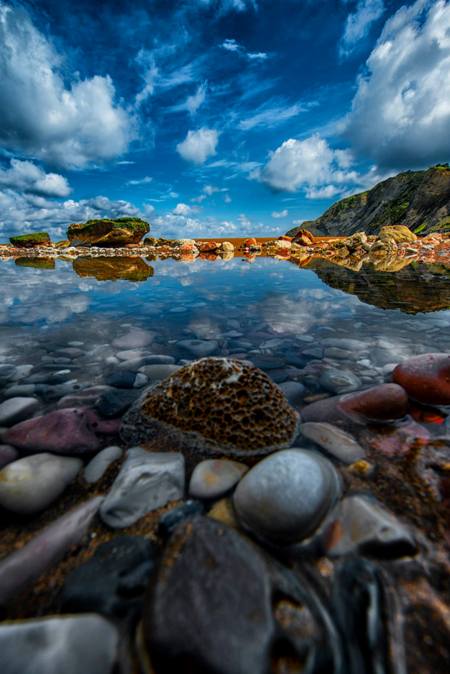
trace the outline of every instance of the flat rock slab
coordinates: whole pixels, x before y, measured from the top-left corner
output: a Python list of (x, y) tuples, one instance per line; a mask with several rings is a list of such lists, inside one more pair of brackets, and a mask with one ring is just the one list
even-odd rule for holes
[(182, 498), (184, 494), (185, 472), (184, 458), (181, 453), (167, 452), (158, 453), (154, 452), (149, 452), (142, 448), (136, 447), (127, 451), (126, 459), (120, 471), (100, 509), (100, 516), (107, 525), (113, 528), (124, 528), (130, 526), (146, 514), (164, 505), (170, 501)]
[(144, 641), (156, 670), (160, 673), (193, 671), (223, 674), (265, 674), (269, 669), (269, 656), (274, 630), (271, 608), (271, 587), (265, 563), (255, 547), (235, 531), (208, 518), (197, 517), (181, 524), (175, 531), (166, 547), (156, 579), (148, 596), (144, 610), (143, 629)]

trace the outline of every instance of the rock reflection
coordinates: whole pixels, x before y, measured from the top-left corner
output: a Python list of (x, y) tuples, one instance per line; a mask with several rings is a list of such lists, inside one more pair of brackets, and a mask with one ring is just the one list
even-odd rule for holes
[(139, 257), (78, 257), (73, 262), (73, 268), (76, 274), (81, 277), (92, 277), (99, 281), (118, 280), (126, 280), (136, 282), (140, 282), (145, 281), (154, 274), (154, 269)]
[(399, 309), (403, 312), (413, 314), (421, 312), (431, 312), (450, 309), (450, 269), (446, 267), (437, 265), (429, 266), (413, 263), (396, 271), (392, 269), (382, 271), (379, 267), (375, 268), (366, 267), (356, 272), (324, 261), (317, 260), (308, 265), (318, 276), (321, 280), (331, 287), (356, 296), (365, 303), (384, 309)]
[(20, 257), (15, 259), (15, 265), (22, 267), (27, 267), (39, 269), (55, 270), (55, 258)]

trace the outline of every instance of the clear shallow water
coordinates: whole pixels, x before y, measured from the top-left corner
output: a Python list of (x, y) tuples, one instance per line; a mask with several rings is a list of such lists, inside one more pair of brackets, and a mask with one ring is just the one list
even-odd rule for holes
[[(112, 341), (136, 327), (152, 331), (152, 343), (141, 350), (147, 353), (173, 355), (177, 362), (197, 357), (177, 343), (181, 340), (193, 339), (209, 341), (212, 355), (248, 358), (265, 369), (277, 382), (298, 381), (306, 386), (305, 396), (323, 391), (320, 374), (334, 368), (351, 373), (364, 385), (383, 381), (394, 364), (411, 355), (433, 351), (449, 351), (450, 345), (450, 287), (450, 277), (445, 269), (407, 268), (396, 274), (365, 271), (357, 273), (320, 263), (315, 270), (299, 268), (283, 260), (257, 258), (252, 264), (237, 258), (230, 261), (212, 261), (198, 260), (191, 264), (169, 260), (151, 262), (152, 274), (143, 283), (122, 279), (101, 281), (74, 273), (71, 262), (58, 260), (53, 270), (19, 266), (11, 260), (0, 264), (0, 357), (3, 364), (32, 364), (34, 373), (56, 369), (70, 369), (72, 378), (82, 384), (103, 383), (103, 379), (118, 363)], [(76, 341), (82, 353), (72, 358), (57, 352)], [(329, 340), (359, 339), (360, 349), (349, 343)], [(330, 384), (327, 392), (338, 392)]]

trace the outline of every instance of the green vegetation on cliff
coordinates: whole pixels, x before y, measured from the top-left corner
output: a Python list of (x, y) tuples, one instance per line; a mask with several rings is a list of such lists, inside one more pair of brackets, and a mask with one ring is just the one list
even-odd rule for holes
[(305, 228), (317, 235), (345, 236), (361, 231), (371, 234), (377, 234), (380, 228), (387, 225), (405, 225), (416, 234), (424, 235), (434, 232), (448, 233), (450, 229), (450, 168), (448, 164), (440, 164), (426, 170), (418, 171), (407, 171), (379, 183), (370, 190), (345, 198), (332, 205), (323, 215), (313, 221), (304, 222), (301, 226), (290, 230), (287, 234), (292, 237), (301, 228)]

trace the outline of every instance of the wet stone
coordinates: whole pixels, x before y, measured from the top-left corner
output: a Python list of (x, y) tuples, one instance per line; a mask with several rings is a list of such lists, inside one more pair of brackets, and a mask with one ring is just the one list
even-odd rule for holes
[(241, 479), (234, 493), (233, 501), (238, 519), (243, 526), (261, 539), (276, 543), (285, 544), (299, 542), (314, 532), (334, 505), (341, 493), (341, 485), (339, 476), (331, 462), (317, 452), (294, 448), (274, 453), (257, 464)]
[(223, 459), (201, 461), (195, 468), (192, 474), (189, 486), (189, 493), (193, 498), (206, 499), (219, 498), (234, 487), (248, 469), (247, 465), (237, 462)]
[(0, 426), (10, 426), (32, 416), (40, 407), (39, 401), (34, 398), (24, 397), (12, 397), (0, 404)]
[(124, 370), (116, 370), (105, 377), (105, 384), (112, 387), (127, 389), (132, 389), (135, 385), (136, 380), (137, 376), (136, 372)]
[(0, 445), (0, 469), (19, 458), (19, 454), (17, 450), (13, 447), (9, 445)]
[(127, 410), (140, 394), (139, 390), (135, 390), (112, 388), (108, 388), (98, 399), (95, 405), (96, 410), (102, 417), (111, 418), (120, 417)]
[(291, 381), (286, 381), (281, 383), (279, 387), (287, 399), (290, 404), (294, 407), (300, 404), (306, 394), (306, 389), (304, 385), (299, 382)]
[(172, 364), (153, 364), (142, 366), (139, 370), (139, 372), (143, 373), (147, 378), (149, 382), (155, 382), (160, 381), (171, 375), (178, 370), (180, 366)]
[(125, 461), (100, 509), (100, 516), (107, 525), (113, 528), (124, 528), (130, 526), (146, 514), (164, 505), (170, 501), (177, 500), (183, 497), (185, 476), (184, 461), (182, 454), (173, 452), (149, 452), (139, 447), (127, 450)]
[(59, 518), (40, 531), (23, 547), (0, 560), (0, 607), (17, 594), (20, 590), (29, 585), (61, 559), (70, 548), (81, 541), (89, 527), (103, 499), (102, 497), (95, 497), (83, 503)]
[(91, 558), (68, 575), (64, 583), (59, 602), (61, 611), (66, 613), (97, 612), (107, 616), (120, 618), (129, 617), (136, 617), (142, 605), (144, 591), (146, 590), (150, 574), (154, 569), (159, 550), (156, 544), (143, 537), (133, 536), (119, 536), (99, 546)]
[(301, 425), (301, 432), (303, 436), (314, 442), (334, 457), (347, 464), (350, 464), (364, 457), (365, 453), (363, 449), (352, 436), (336, 426), (326, 423), (306, 422)]
[(337, 394), (355, 390), (361, 387), (361, 380), (356, 375), (349, 371), (342, 369), (328, 368), (323, 371), (319, 380), (321, 386), (328, 391)]
[(153, 340), (155, 334), (140, 328), (132, 328), (124, 335), (113, 340), (112, 346), (124, 350), (141, 348), (149, 345)]
[(394, 419), (399, 419), (406, 415), (408, 407), (408, 398), (404, 389), (396, 383), (386, 383), (355, 393), (342, 396), (338, 402), (339, 408), (349, 415), (357, 420), (365, 420), (388, 421)]
[(120, 447), (112, 446), (104, 449), (97, 454), (87, 465), (84, 470), (84, 477), (85, 481), (92, 484), (98, 481), (103, 475), (111, 464), (122, 457), (123, 452)]
[(123, 672), (121, 664), (119, 632), (115, 626), (99, 615), (88, 614), (80, 616), (58, 616), (35, 620), (0, 624), (0, 658), (2, 674), (85, 674), (119, 674)]
[(326, 552), (329, 556), (334, 557), (351, 554), (364, 554), (375, 557), (392, 558), (416, 554), (417, 548), (412, 532), (392, 514), (382, 507), (378, 501), (370, 496), (360, 495), (350, 495), (342, 500), (330, 517), (330, 523), (327, 527), (324, 536), (324, 544)]
[(45, 453), (41, 453), (20, 459), (10, 463), (0, 471), (0, 505), (14, 512), (22, 514), (32, 514), (44, 509), (54, 501), (75, 478), (82, 466), (81, 460), (73, 458), (61, 457)]
[(394, 369), (393, 380), (404, 388), (410, 397), (422, 403), (441, 405), (450, 405), (450, 353), (430, 353), (413, 357), (403, 362)]
[(164, 551), (157, 575), (147, 598), (144, 609), (143, 630), (144, 644), (158, 673), (165, 674), (176, 671), (211, 672), (218, 674), (265, 674), (269, 669), (269, 655), (274, 632), (274, 624), (271, 613), (271, 586), (265, 563), (256, 548), (235, 531), (208, 518), (198, 517), (181, 524), (175, 531)]
[(191, 354), (197, 358), (202, 358), (210, 356), (217, 351), (218, 347), (218, 342), (214, 340), (203, 340), (194, 339), (190, 340), (182, 340), (177, 343), (177, 346), (181, 349)]
[(162, 515), (158, 523), (158, 533), (163, 539), (167, 539), (174, 531), (179, 524), (183, 521), (198, 515), (202, 515), (205, 511), (205, 506), (201, 501), (189, 499), (181, 505), (174, 508), (168, 512)]

